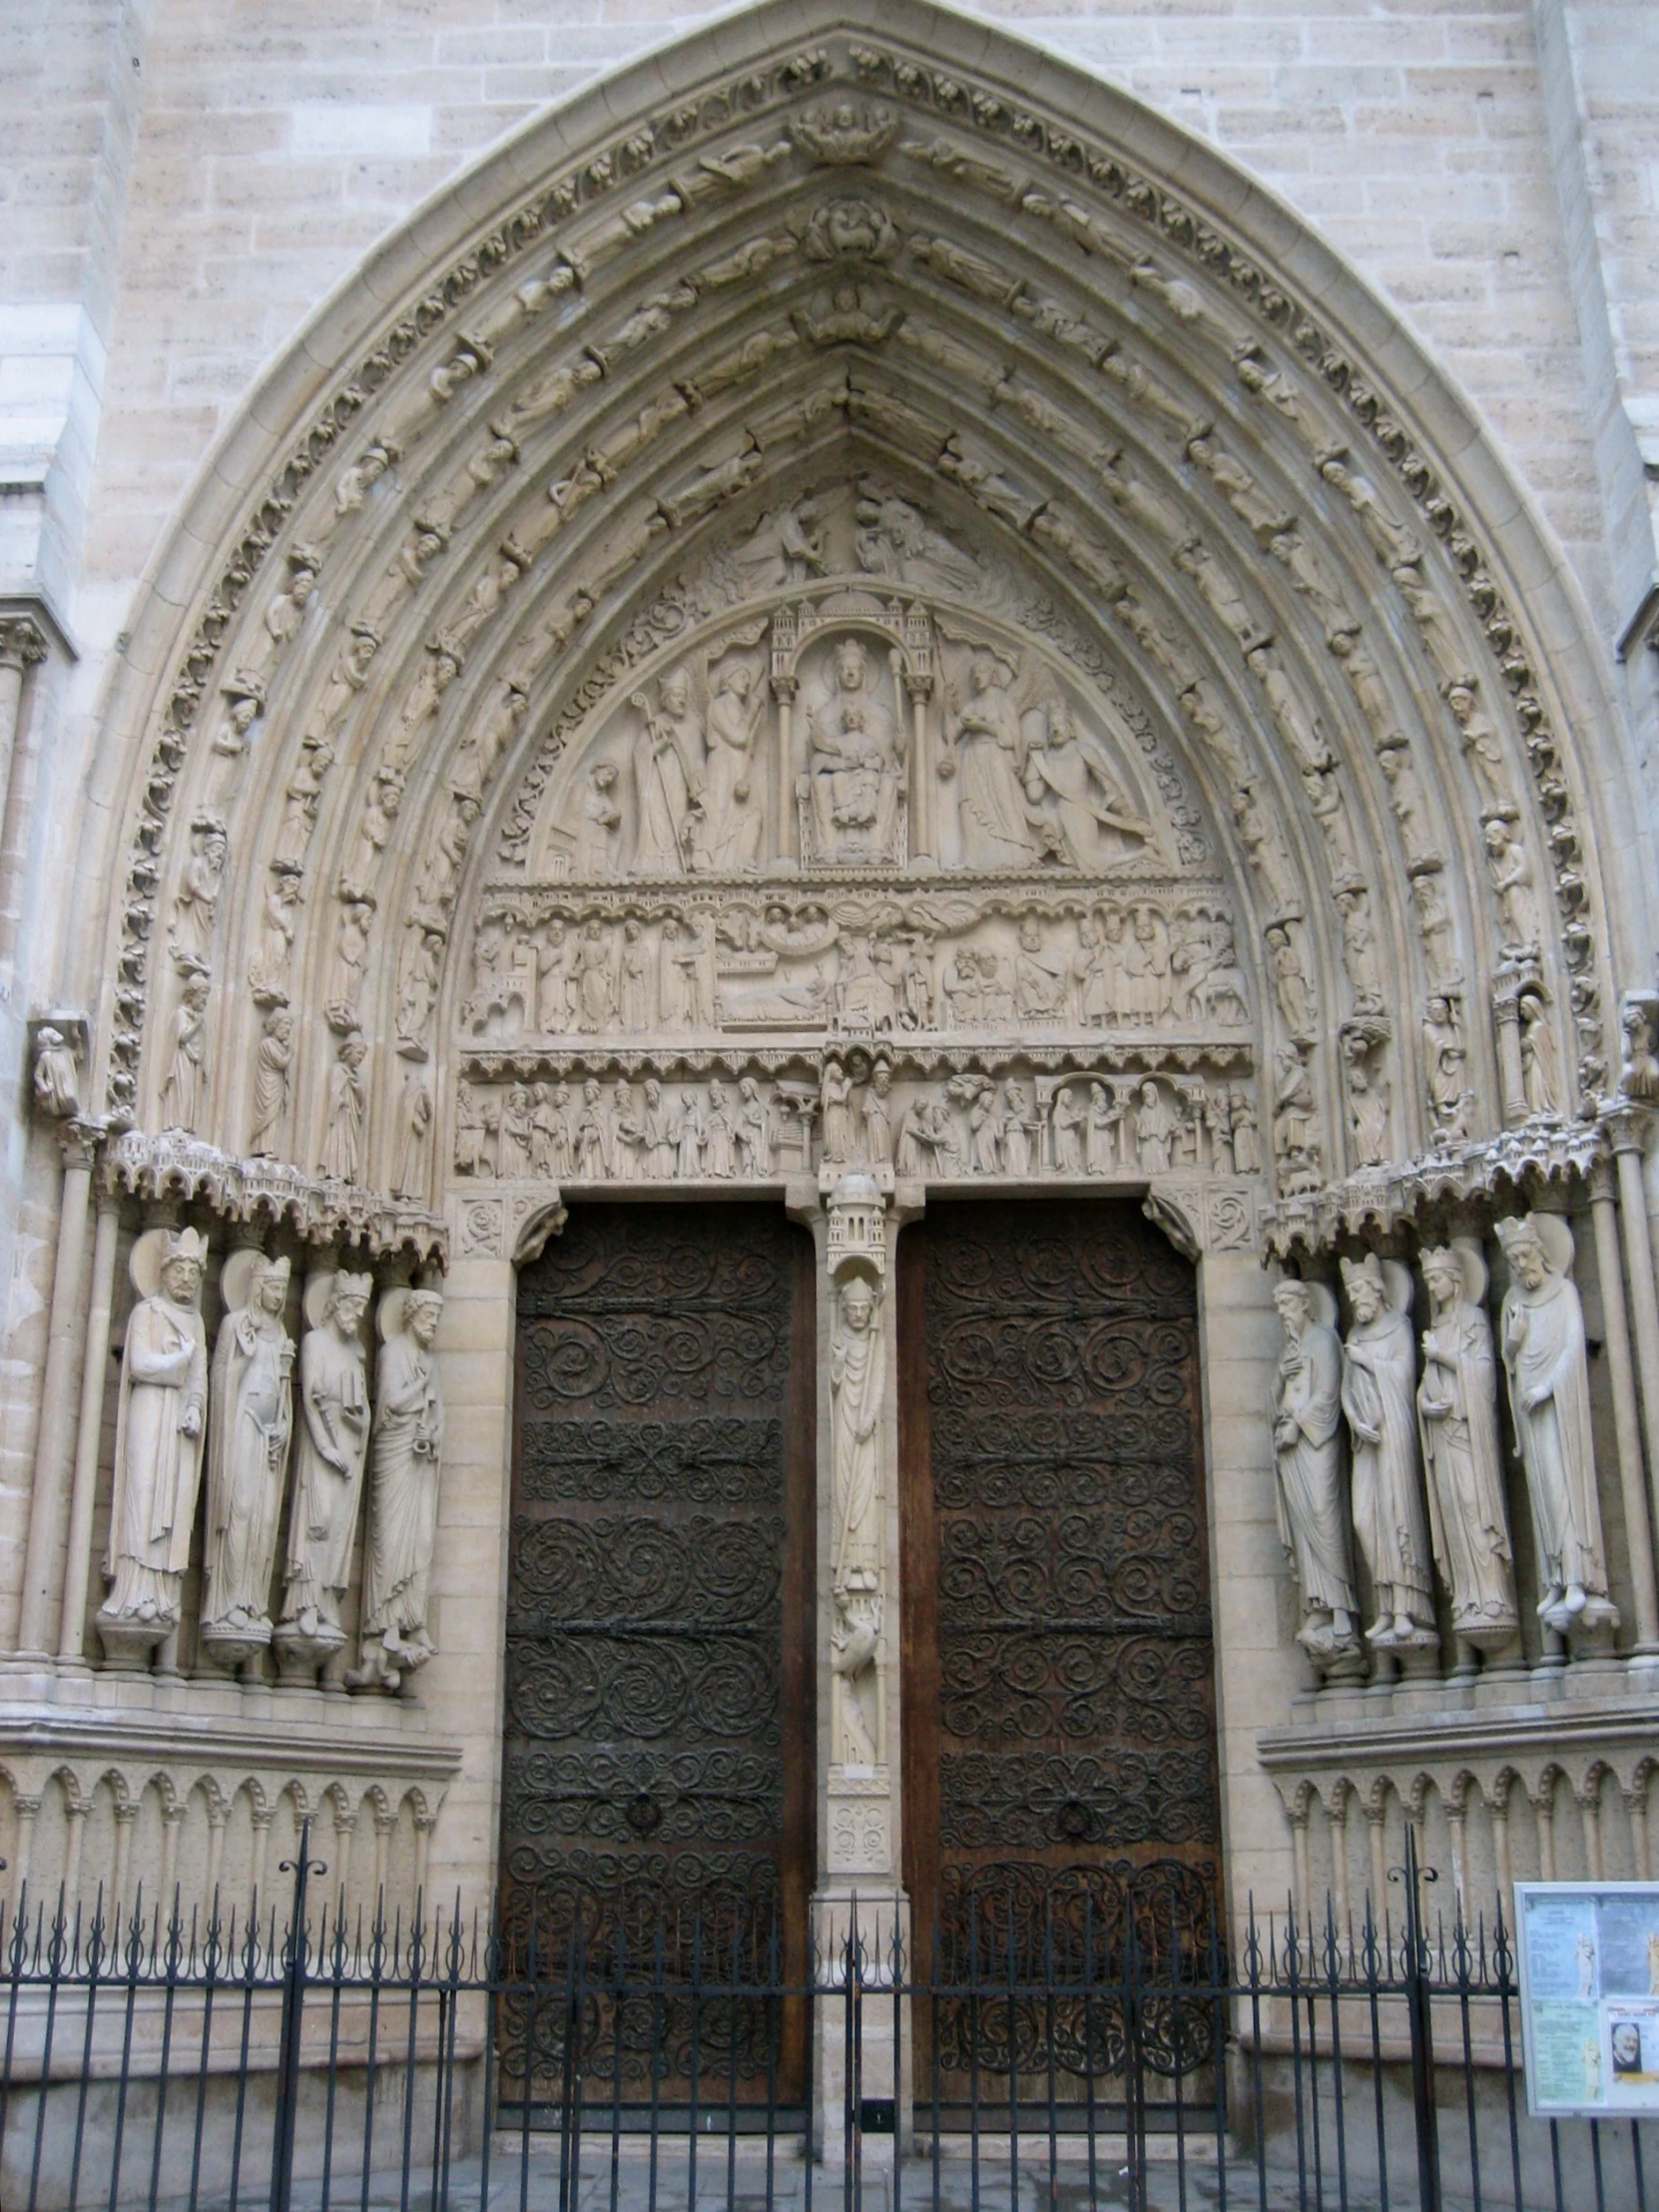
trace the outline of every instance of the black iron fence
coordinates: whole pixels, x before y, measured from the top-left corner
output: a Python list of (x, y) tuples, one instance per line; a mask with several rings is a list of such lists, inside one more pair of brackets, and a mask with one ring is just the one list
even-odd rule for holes
[(303, 1844), (281, 1907), (239, 1920), (188, 1909), (72, 1912), (29, 1904), (0, 1925), (0, 2212), (274, 2207), (279, 2212), (922, 2212), (1183, 2208), (1551, 2207), (1557, 2212), (1646, 2212), (1644, 2121), (1534, 2122), (1524, 2108), (1515, 1963), (1504, 1925), (1444, 1930), (1421, 1909), (1423, 1875), (1401, 1868), (1393, 1908), (1352, 1927), (1252, 1917), (1229, 1944), (1213, 1920), (1160, 1912), (1170, 1893), (1130, 1880), (1125, 1911), (1100, 1917), (1087, 1889), (1032, 1901), (986, 1881), (954, 1927), (915, 1932), (845, 1900), (793, 1971), (776, 1931), (733, 1913), (607, 1926), (573, 1891), (547, 1919), (485, 1934), (449, 1914), (360, 1918), (335, 1909)]

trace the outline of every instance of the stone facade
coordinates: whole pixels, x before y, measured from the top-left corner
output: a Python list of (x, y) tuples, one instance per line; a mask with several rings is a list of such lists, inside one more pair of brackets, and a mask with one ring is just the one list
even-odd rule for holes
[(290, 8), (277, 55), (257, 10), (42, 9), (12, 122), (0, 380), (7, 513), (0, 548), (0, 1042), (14, 1099), (0, 1180), (10, 1285), (0, 1443), (5, 1560), (0, 1835), (17, 1883), (258, 1887), (299, 1818), (331, 1821), (343, 1887), (491, 1898), (498, 1835), (516, 1272), (594, 1198), (770, 1200), (812, 1231), (819, 1280), (818, 1905), (902, 1896), (897, 1238), (951, 1193), (1134, 1198), (1197, 1271), (1226, 1879), (1232, 1896), (1378, 1889), (1409, 1820), (1472, 1904), (1522, 1873), (1647, 1874), (1659, 1656), (1654, 958), (1652, 130), (1653, 23), (1615, 5), (1032, 16), (1033, 49), (974, 16), (805, 0), (690, 28), (558, 9), (414, 10), (369, 37)]

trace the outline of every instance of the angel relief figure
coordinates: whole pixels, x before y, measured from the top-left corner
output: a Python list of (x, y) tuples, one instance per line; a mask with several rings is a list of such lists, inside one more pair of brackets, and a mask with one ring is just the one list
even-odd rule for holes
[(809, 694), (805, 719), (808, 735), (808, 771), (799, 784), (804, 847), (817, 859), (856, 861), (902, 859), (899, 792), (904, 743), (902, 723), (893, 703), (894, 682), (890, 672), (884, 682), (862, 639), (850, 634), (834, 641), (827, 668), (821, 665), (816, 698)]

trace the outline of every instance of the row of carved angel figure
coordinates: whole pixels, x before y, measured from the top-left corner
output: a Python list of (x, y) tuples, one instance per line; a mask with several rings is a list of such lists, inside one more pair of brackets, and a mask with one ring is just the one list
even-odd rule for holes
[(1022, 1077), (965, 1072), (936, 1083), (895, 1082), (887, 1060), (855, 1053), (827, 1059), (820, 1085), (758, 1078), (603, 1082), (596, 1076), (486, 1083), (462, 1077), (457, 1092), (455, 1169), (468, 1176), (573, 1181), (763, 1180), (795, 1169), (861, 1167), (926, 1179), (978, 1176), (1151, 1177), (1182, 1170), (1251, 1175), (1260, 1166), (1252, 1087), (1202, 1075), (1106, 1074)]
[[(1439, 1571), (1463, 1668), (1472, 1669), (1477, 1651), (1518, 1661), (1520, 1623), (1498, 1407), (1499, 1364), (1529, 1503), (1540, 1590), (1535, 1611), (1547, 1635), (1606, 1649), (1619, 1617), (1611, 1598), (1596, 1479), (1584, 1316), (1573, 1279), (1573, 1232), (1562, 1216), (1533, 1213), (1496, 1224), (1510, 1274), (1494, 1340), (1486, 1309), (1487, 1269), (1478, 1241), (1460, 1238), (1418, 1254), (1428, 1309), (1419, 1339), (1412, 1331), (1413, 1279), (1404, 1264), (1373, 1254), (1341, 1263), (1350, 1326), (1340, 1338), (1337, 1295), (1321, 1282), (1287, 1279), (1274, 1292), (1286, 1339), (1274, 1388), (1273, 1425), (1281, 1535), (1300, 1588), (1303, 1623), (1298, 1639), (1326, 1680), (1354, 1680), (1365, 1672), (1365, 1647), (1419, 1669), (1437, 1652), (1433, 1571)], [(1363, 1631), (1355, 1548), (1372, 1584), (1376, 1619)]]
[[(201, 1304), (209, 1250), (199, 1231), (153, 1228), (135, 1241), (129, 1269), (137, 1298), (127, 1324), (121, 1374), (105, 1599), (95, 1622), (109, 1662), (138, 1669), (183, 1626), (184, 1592), (206, 1461), (207, 1520), (200, 1630), (202, 1647), (219, 1665), (252, 1669), (273, 1649), (284, 1680), (307, 1682), (346, 1646), (343, 1621), (365, 1474), (369, 1493), (356, 1666), (344, 1675), (347, 1688), (393, 1690), (433, 1654), (426, 1621), (445, 1413), (432, 1347), (443, 1303), (437, 1290), (397, 1287), (381, 1295), (375, 1317), (380, 1346), (371, 1400), (363, 1330), (374, 1292), (370, 1274), (319, 1270), (305, 1277), (299, 1348), (288, 1334), (289, 1262), (247, 1247), (228, 1256), (219, 1283), (224, 1311), (211, 1361)], [(279, 1562), (282, 1590), (275, 1626), (270, 1601)]]
[(628, 1034), (720, 1028), (838, 1028), (870, 1032), (1005, 1029), (1017, 1024), (1086, 1029), (1237, 1028), (1249, 1020), (1249, 1004), (1231, 919), (1217, 901), (1148, 894), (1059, 921), (1036, 912), (950, 921), (919, 913), (900, 918), (808, 903), (792, 913), (781, 904), (647, 918), (555, 914), (527, 928), (502, 912), (486, 915), (474, 939), (471, 990), (461, 1013), (463, 1028), (492, 1043), (523, 1035)]

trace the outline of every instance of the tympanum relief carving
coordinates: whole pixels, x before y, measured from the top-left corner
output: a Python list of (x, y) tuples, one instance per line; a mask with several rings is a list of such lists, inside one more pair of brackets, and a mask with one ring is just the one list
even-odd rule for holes
[(993, 602), (1013, 596), (991, 568), (958, 552), (917, 507), (871, 478), (823, 489), (767, 514), (715, 566), (721, 596), (768, 596), (772, 605), (668, 658), (572, 738), (521, 847), (534, 875), (572, 880), (911, 868), (1106, 873), (1140, 860), (1168, 871), (1180, 852), (1169, 801), (1115, 704), (1092, 696), (1028, 635), (973, 623), (936, 599), (940, 589)]

